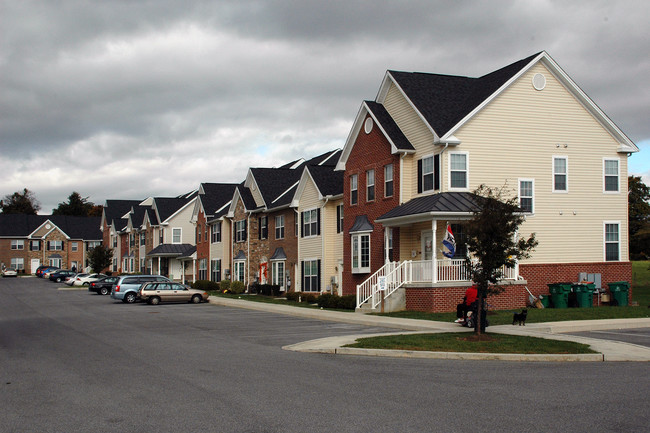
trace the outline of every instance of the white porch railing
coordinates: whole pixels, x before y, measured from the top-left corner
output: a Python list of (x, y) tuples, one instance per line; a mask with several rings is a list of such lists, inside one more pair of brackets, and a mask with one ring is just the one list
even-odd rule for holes
[[(461, 259), (444, 259), (440, 260), (392, 262), (387, 263), (361, 284), (357, 286), (357, 308), (369, 301), (374, 310), (381, 302), (382, 297), (387, 297), (404, 284), (417, 283), (458, 282), (465, 282), (470, 281), (466, 260)], [(505, 280), (514, 280), (518, 278), (518, 266), (511, 268), (503, 266), (502, 271)], [(380, 277), (385, 277), (385, 294), (380, 290), (379, 285)]]

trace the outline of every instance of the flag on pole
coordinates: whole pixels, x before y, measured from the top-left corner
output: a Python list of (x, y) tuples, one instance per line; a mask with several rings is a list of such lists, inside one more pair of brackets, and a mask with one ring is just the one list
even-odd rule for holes
[(442, 251), (444, 256), (452, 259), (455, 253), (456, 245), (455, 239), (453, 233), (449, 224), (448, 223), (445, 235), (442, 241), (443, 247)]

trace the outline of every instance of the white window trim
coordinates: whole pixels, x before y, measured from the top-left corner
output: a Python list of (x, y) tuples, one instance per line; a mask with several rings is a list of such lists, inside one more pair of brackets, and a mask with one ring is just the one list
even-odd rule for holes
[[(621, 262), (622, 260), (621, 252), (622, 238), (621, 225), (621, 221), (603, 221), (603, 262)], [(606, 247), (607, 243), (606, 234), (606, 225), (618, 225), (618, 260), (615, 261), (611, 260), (607, 261), (607, 254)]]
[[(274, 221), (274, 225), (275, 239), (277, 240), (286, 238), (285, 237), (285, 220), (284, 215), (276, 215)], [(281, 228), (282, 237), (278, 237), (278, 231)], [(279, 220), (281, 220), (281, 225), (277, 225)]]
[[(12, 240), (11, 243), (11, 250), (24, 250), (24, 244), (25, 246), (24, 240), (19, 239), (17, 240)], [(14, 249), (14, 245), (16, 246)]]
[[(569, 192), (569, 167), (568, 156), (564, 155), (553, 155), (552, 158), (552, 193), (558, 193), (565, 194)], [(555, 178), (556, 174), (555, 169), (555, 159), (563, 159), (566, 161), (565, 168), (566, 166), (566, 171), (564, 174), (566, 178), (566, 190), (556, 190), (555, 185)]]
[[(374, 168), (373, 168), (366, 170), (366, 202), (374, 202), (376, 199), (376, 186), (375, 188), (376, 180), (376, 172)], [(369, 194), (371, 186), (373, 189), (373, 198), (371, 199), (369, 198)], [(370, 182), (370, 173), (372, 173), (372, 185)]]
[[(182, 228), (176, 227), (175, 226), (172, 230), (171, 236), (172, 244), (182, 244)], [(179, 231), (180, 231), (179, 241), (177, 242), (174, 241), (174, 232), (178, 230)]]
[[(350, 178), (350, 204), (351, 206), (360, 204), (359, 203), (358, 182), (359, 178), (358, 174), (351, 174), (349, 180)], [(356, 202), (352, 202), (353, 191), (356, 191)], [(356, 179), (356, 185), (354, 189), (353, 190), (352, 184), (353, 186), (352, 178)]]
[(527, 216), (534, 216), (535, 212), (535, 182), (533, 178), (519, 178), (518, 181), (518, 191), (519, 205), (521, 208), (521, 182), (531, 182), (532, 184), (532, 209), (530, 213), (524, 212)]
[[(395, 185), (394, 178), (394, 165), (392, 163), (384, 165), (384, 197), (386, 198), (393, 197), (395, 192), (394, 190)], [(387, 186), (388, 182), (392, 183), (392, 188), (393, 190), (391, 195), (387, 195)], [(389, 180), (387, 174), (388, 169), (389, 165), (391, 168), (391, 175)]]
[[(305, 263), (309, 262), (311, 263), (316, 262), (317, 269), (316, 271), (316, 275), (311, 274), (307, 274), (311, 277), (315, 276), (318, 280), (321, 276), (318, 267), (318, 261), (319, 259), (315, 257), (309, 257), (311, 258), (306, 258), (302, 260)], [(306, 272), (305, 275), (301, 275), (301, 286), (300, 291), (305, 291), (304, 282), (305, 280)], [(305, 293), (317, 293), (320, 291), (309, 290), (309, 291)], [(318, 286), (318, 281), (317, 284)]]
[[(286, 263), (286, 259), (281, 259), (283, 260), (272, 260), (271, 263), (271, 283), (275, 285), (278, 285), (281, 287), (281, 290), (284, 290), (286, 279), (286, 274), (287, 270)], [(282, 280), (279, 285), (275, 283), (274, 279), (276, 276), (277, 278), (277, 267), (281, 262), (283, 270)]]
[[(233, 266), (232, 281), (240, 281), (245, 284), (246, 276), (246, 260), (236, 260), (233, 262)], [(238, 268), (238, 266), (241, 266), (243, 270), (243, 280), (239, 280), (239, 273), (237, 272)]]
[[(310, 233), (309, 235), (305, 235), (304, 231), (305, 227), (304, 218), (301, 218), (301, 233), (303, 234), (303, 238), (306, 239), (313, 238), (318, 236), (318, 223), (319, 225), (318, 216), (318, 208), (310, 208), (302, 211), (301, 214), (303, 215), (308, 212), (311, 214), (311, 212), (315, 212), (316, 223), (316, 227), (315, 234), (312, 234), (310, 229)], [(310, 224), (310, 225), (313, 224), (313, 220)]]
[[(350, 240), (351, 262), (351, 273), (356, 274), (366, 273), (370, 273), (371, 265), (372, 250), (371, 241), (371, 232), (363, 232), (353, 233)], [(361, 261), (362, 256), (361, 239), (364, 236), (368, 236), (368, 267), (361, 267), (362, 259)], [(359, 238), (359, 248), (358, 267), (354, 268), (354, 247), (353, 247), (355, 238)]]
[(70, 251), (73, 252), (77, 252), (78, 250), (78, 242), (71, 242), (70, 245)]
[[(621, 182), (620, 169), (621, 163), (619, 158), (613, 158), (603, 157), (603, 164), (602, 168), (603, 172), (602, 180), (603, 178), (603, 194), (619, 194), (621, 189)], [(618, 180), (617, 185), (617, 191), (606, 191), (606, 174), (605, 169), (606, 161), (617, 161), (617, 176), (616, 174)]]
[[(448, 154), (448, 171), (447, 175), (448, 179), (448, 189), (451, 191), (468, 191), (470, 183), (470, 169), (469, 171), (470, 163), (469, 152), (465, 151), (449, 151)], [(451, 175), (452, 171), (451, 164), (451, 159), (452, 155), (465, 155), (465, 165), (466, 183), (465, 187), (452, 187), (451, 182)], [(434, 180), (434, 186), (435, 184), (435, 178)], [(452, 170), (455, 171), (460, 171), (458, 170)], [(434, 171), (435, 173), (435, 166)]]
[[(422, 169), (421, 178), (419, 181), (422, 185), (422, 190), (421, 194), (429, 194), (435, 191), (436, 168), (435, 165), (435, 154), (428, 154), (421, 157), (420, 159), (422, 162)], [(432, 184), (431, 189), (425, 189), (425, 184), (424, 179), (425, 175), (424, 168), (424, 160), (430, 158), (431, 158), (432, 170), (431, 174), (432, 176)], [(414, 168), (417, 170), (417, 167)], [(428, 174), (430, 173), (425, 173)]]

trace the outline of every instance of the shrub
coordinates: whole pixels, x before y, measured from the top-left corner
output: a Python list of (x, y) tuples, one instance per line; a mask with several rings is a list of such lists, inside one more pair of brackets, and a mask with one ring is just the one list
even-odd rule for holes
[(300, 294), (300, 292), (289, 292), (285, 294), (288, 301), (292, 301), (297, 302), (299, 298)]
[(212, 281), (206, 280), (197, 280), (199, 281), (195, 281), (192, 285), (192, 288), (199, 290), (208, 291), (216, 291), (220, 288), (218, 283)]
[(341, 297), (340, 298), (339, 303), (339, 307), (337, 308), (355, 310), (356, 308), (356, 295), (345, 295)]
[(239, 281), (233, 281), (230, 286), (230, 291), (235, 294), (240, 294), (244, 292), (245, 288), (243, 282)]
[(315, 294), (309, 293), (303, 293), (302, 296), (302, 301), (308, 303), (315, 303), (317, 299), (317, 297)]
[(220, 290), (225, 293), (226, 291), (230, 290), (231, 282), (231, 281), (227, 279), (223, 279), (219, 284)]
[(342, 297), (333, 294), (325, 293), (318, 297), (317, 302), (318, 306), (322, 308), (339, 309), (349, 309), (354, 310), (356, 307), (356, 295), (346, 295)]

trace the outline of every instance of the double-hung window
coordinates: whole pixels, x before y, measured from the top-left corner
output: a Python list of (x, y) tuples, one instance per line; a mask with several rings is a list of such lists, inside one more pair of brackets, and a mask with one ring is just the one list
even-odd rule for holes
[(144, 230), (140, 235), (140, 246), (145, 246), (146, 244), (146, 233)]
[(354, 174), (350, 176), (350, 204), (355, 206), (358, 202), (358, 174)]
[(373, 169), (366, 171), (366, 201), (374, 201), (375, 197), (375, 171), (376, 170)]
[(352, 260), (352, 273), (370, 273), (370, 233), (358, 233), (351, 236), (352, 246), (351, 244)]
[(455, 189), (464, 189), (468, 188), (468, 154), (459, 152), (449, 152), (449, 165), (450, 163), (449, 174), (450, 188)]
[(268, 238), (268, 216), (263, 216), (258, 219), (258, 239), (262, 240)]
[(318, 236), (319, 232), (319, 209), (310, 209), (312, 210), (302, 211), (302, 237)]
[(11, 258), (11, 268), (12, 268), (16, 270), (24, 270), (24, 259), (22, 258)]
[(48, 241), (48, 250), (51, 251), (62, 251), (63, 249), (63, 241), (59, 240), (56, 240), (52, 241)]
[(203, 259), (199, 259), (198, 272), (198, 279), (201, 280), (207, 280), (207, 274), (208, 260), (204, 258)]
[(172, 243), (174, 244), (178, 244), (182, 243), (182, 228), (172, 228)]
[(604, 159), (603, 163), (604, 181), (604, 192), (611, 193), (615, 192), (619, 192), (619, 159)]
[(280, 286), (282, 290), (284, 290), (285, 274), (285, 261), (271, 261), (272, 271), (272, 276), (271, 281), (273, 285)]
[(430, 156), (422, 159), (421, 162), (421, 192), (429, 191), (434, 189), (434, 157)]
[(240, 220), (235, 222), (235, 235), (236, 233), (235, 241), (238, 242), (245, 242), (246, 240), (246, 220)]
[(553, 156), (553, 192), (568, 192), (568, 157), (564, 156)]
[(604, 237), (605, 261), (616, 261), (620, 260), (620, 222), (604, 222)]
[(11, 240), (11, 249), (14, 250), (23, 250), (24, 248), (24, 240)]
[(220, 282), (221, 280), (221, 259), (211, 260), (211, 265), (212, 281), (215, 282)]
[(284, 229), (285, 231), (284, 222), (284, 215), (279, 215), (275, 217), (275, 239), (283, 239), (284, 237)]
[(394, 186), (393, 179), (393, 164), (389, 164), (384, 167), (384, 197), (392, 197), (394, 192), (393, 191)]
[(211, 225), (211, 241), (212, 243), (216, 243), (221, 242), (221, 233), (222, 223), (220, 222), (214, 223), (216, 224)]
[(40, 241), (31, 241), (30, 244), (30, 250), (33, 251), (39, 251), (40, 249)]
[(320, 260), (306, 260), (302, 262), (302, 277), (303, 282), (302, 289), (303, 292), (316, 292), (320, 291), (319, 282), (319, 274)]
[(519, 179), (519, 207), (521, 208), (522, 212), (531, 214), (534, 213), (534, 183), (532, 179)]
[(78, 242), (70, 242), (71, 252), (77, 252), (78, 250)]

